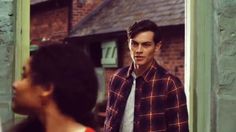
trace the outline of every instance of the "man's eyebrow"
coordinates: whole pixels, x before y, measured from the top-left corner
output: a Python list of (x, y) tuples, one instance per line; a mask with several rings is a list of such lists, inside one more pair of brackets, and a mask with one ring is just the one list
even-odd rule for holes
[(133, 39), (131, 39), (131, 42), (139, 44), (151, 44), (154, 43), (150, 41), (142, 42), (138, 42)]
[(150, 44), (154, 42), (147, 41), (145, 42), (140, 43), (143, 44), (149, 44), (150, 42)]
[(138, 43), (138, 42), (132, 39), (130, 40), (133, 42)]
[(142, 44), (147, 43), (154, 43), (150, 41), (142, 42), (141, 43), (136, 41), (133, 39), (130, 40), (133, 42)]

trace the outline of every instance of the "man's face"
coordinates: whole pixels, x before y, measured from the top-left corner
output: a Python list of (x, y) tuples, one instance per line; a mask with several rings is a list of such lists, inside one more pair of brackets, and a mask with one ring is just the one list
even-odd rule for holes
[(148, 67), (152, 62), (154, 57), (155, 51), (155, 50), (159, 50), (160, 46), (160, 44), (156, 44), (156, 46), (153, 38), (154, 38), (154, 33), (150, 31), (145, 31), (137, 34), (134, 38), (129, 40), (129, 47), (132, 60), (136, 66), (143, 67)]

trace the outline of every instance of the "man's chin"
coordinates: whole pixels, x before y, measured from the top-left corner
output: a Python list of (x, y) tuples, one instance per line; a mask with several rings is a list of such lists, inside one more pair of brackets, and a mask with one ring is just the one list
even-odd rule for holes
[(144, 62), (140, 61), (136, 61), (135, 63), (136, 65), (143, 66), (144, 64)]
[(144, 66), (144, 64), (142, 63), (135, 63), (137, 69), (139, 69), (139, 68)]

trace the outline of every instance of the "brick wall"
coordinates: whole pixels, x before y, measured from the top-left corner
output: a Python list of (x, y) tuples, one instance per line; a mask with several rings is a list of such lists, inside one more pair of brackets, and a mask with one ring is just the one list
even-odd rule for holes
[(40, 5), (35, 5), (38, 7), (30, 7), (33, 8), (33, 12), (31, 12), (31, 25), (30, 32), (32, 43), (39, 43), (39, 41), (43, 38), (49, 39), (52, 40), (57, 40), (55, 41), (61, 40), (68, 35), (69, 11), (70, 10), (71, 10), (70, 19), (71, 20), (70, 25), (72, 28), (83, 18), (87, 15), (103, 1), (101, 0), (86, 0), (85, 3), (79, 3), (79, 0), (72, 0), (72, 5), (71, 9), (68, 8), (70, 8), (68, 2), (66, 4), (62, 5), (56, 3), (56, 4), (49, 3), (48, 5), (45, 4), (40, 7)]
[(72, 15), (71, 22), (70, 26), (73, 28), (79, 21), (87, 15), (94, 9), (103, 1), (101, 0), (85, 0), (85, 3), (79, 3), (79, 0), (73, 0), (72, 3)]
[(43, 9), (40, 11), (36, 11), (38, 12), (31, 13), (30, 31), (30, 35), (32, 42), (32, 43), (36, 43), (40, 40), (37, 39), (41, 39), (44, 38), (56, 41), (61, 40), (65, 37), (67, 36), (68, 32), (68, 7), (64, 6), (65, 7), (53, 7), (49, 9)]
[(183, 37), (173, 36), (168, 40), (164, 41), (163, 46), (160, 53), (157, 53), (156, 58), (156, 60), (170, 72), (174, 75), (175, 75), (180, 78), (181, 81), (184, 82), (184, 39)]

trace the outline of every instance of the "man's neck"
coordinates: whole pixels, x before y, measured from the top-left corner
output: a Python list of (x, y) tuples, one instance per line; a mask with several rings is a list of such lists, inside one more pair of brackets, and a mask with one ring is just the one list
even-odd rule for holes
[(143, 75), (147, 70), (147, 68), (148, 70), (151, 65), (153, 61), (151, 61), (151, 62), (145, 65), (140, 66), (142, 65), (138, 65), (134, 64), (134, 73), (135, 73), (137, 77), (142, 76), (143, 76)]

